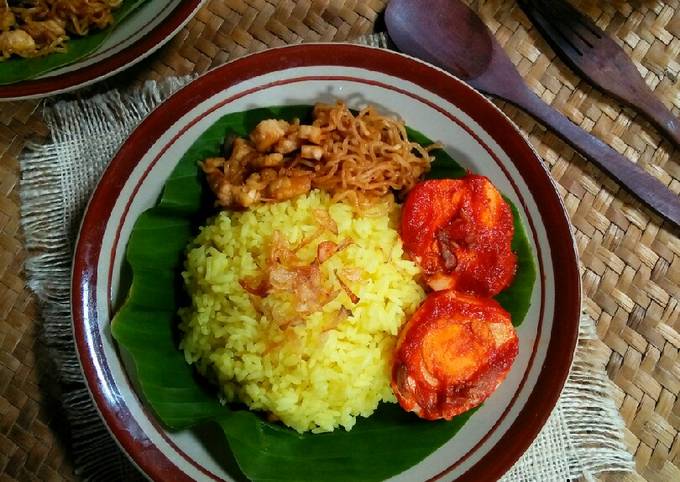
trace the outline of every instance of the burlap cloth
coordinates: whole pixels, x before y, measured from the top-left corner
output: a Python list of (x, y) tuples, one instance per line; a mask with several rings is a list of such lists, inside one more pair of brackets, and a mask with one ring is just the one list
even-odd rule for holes
[[(591, 341), (589, 361), (606, 363), (614, 400), (626, 424), (626, 444), (636, 460), (637, 473), (609, 476), (615, 480), (645, 478), (652, 480), (680, 480), (676, 398), (680, 383), (678, 320), (679, 313), (680, 245), (678, 234), (620, 190), (618, 186), (522, 112), (502, 104), (502, 108), (527, 133), (559, 183), (575, 229), (583, 266), (586, 313), (596, 320), (599, 340)], [(62, 385), (55, 383), (54, 368), (39, 336), (41, 324), (34, 301), (26, 287), (21, 267), (26, 255), (19, 226), (18, 173), (17, 156), (28, 139), (48, 135), (36, 102), (20, 102), (0, 105), (0, 187), (7, 196), (0, 198), (0, 462), (2, 479), (39, 480), (75, 479), (68, 425), (60, 408)], [(108, 87), (130, 85), (134, 80), (203, 71), (234, 56), (266, 47), (305, 40), (345, 40), (370, 31), (384, 2), (320, 2), (210, 1), (176, 38), (149, 61), (108, 83)], [(678, 152), (639, 116), (591, 90), (560, 63), (514, 3), (497, 0), (474, 5), (517, 64), (530, 86), (553, 105), (679, 191)], [(678, 4), (574, 1), (623, 43), (659, 97), (680, 106), (676, 76), (680, 67), (674, 60), (680, 48), (680, 16)], [(582, 462), (587, 463), (589, 451), (582, 452)]]

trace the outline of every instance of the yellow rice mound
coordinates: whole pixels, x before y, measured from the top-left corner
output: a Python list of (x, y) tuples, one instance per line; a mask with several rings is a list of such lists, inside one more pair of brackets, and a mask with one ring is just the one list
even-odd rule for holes
[[(403, 258), (402, 243), (395, 227), (399, 207), (391, 206), (389, 216), (360, 216), (347, 204), (333, 202), (325, 192), (313, 191), (291, 201), (264, 205), (242, 212), (220, 212), (200, 233), (189, 247), (183, 277), (192, 301), (191, 306), (180, 310), (183, 349), (187, 361), (219, 386), (226, 401), (241, 401), (253, 410), (263, 411), (299, 432), (327, 432), (341, 426), (350, 431), (358, 416), (369, 417), (381, 401), (395, 402), (389, 383), (391, 358), (399, 328), (424, 299), (424, 292), (416, 280), (419, 270), (414, 263)], [(293, 246), (319, 231), (318, 212), (321, 208), (337, 223), (338, 235), (323, 229), (323, 234), (297, 251), (298, 260), (313, 263), (319, 243), (328, 240), (347, 246), (320, 265), (323, 288), (334, 297), (317, 311), (296, 318), (295, 295), (277, 292), (261, 298), (245, 290), (239, 281), (259, 275), (266, 264), (272, 238), (276, 231)], [(359, 299), (356, 305), (339, 284), (336, 273), (351, 273), (343, 280)], [(262, 313), (276, 313), (275, 321)], [(290, 318), (296, 322), (281, 322)]]

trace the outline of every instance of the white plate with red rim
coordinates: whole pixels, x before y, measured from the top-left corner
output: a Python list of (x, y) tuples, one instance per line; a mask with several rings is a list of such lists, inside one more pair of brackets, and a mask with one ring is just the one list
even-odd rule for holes
[(170, 0), (165, 2), (157, 1), (148, 1), (131, 13), (129, 17), (114, 29), (110, 36), (91, 54), (78, 61), (43, 74), (36, 78), (11, 84), (0, 85), (0, 101), (34, 98), (62, 93), (81, 88), (114, 75), (136, 64), (157, 50), (172, 38), (193, 16), (206, 0)]
[(173, 433), (164, 429), (132, 385), (110, 333), (113, 300), (117, 300), (124, 253), (133, 224), (141, 213), (155, 204), (167, 177), (192, 142), (222, 115), (258, 107), (303, 104), (344, 99), (352, 109), (370, 103), (383, 112), (397, 113), (408, 125), (443, 143), (450, 154), (471, 171), (485, 175), (517, 205), (537, 260), (537, 277), (529, 313), (519, 328), (520, 352), (507, 379), (452, 439), (418, 464), (395, 476), (393, 480), (493, 480), (504, 474), (531, 444), (556, 404), (569, 371), (577, 339), (581, 302), (580, 280), (576, 250), (566, 212), (542, 161), (513, 123), (487, 99), (461, 81), (428, 64), (387, 50), (344, 44), (305, 44), (264, 51), (226, 64), (203, 75), (165, 101), (140, 124), (113, 159), (93, 195), (84, 217), (74, 257), (72, 296), (74, 335), (83, 371), (95, 403), (111, 433), (137, 466), (152, 480), (231, 480), (231, 476), (192, 431)]

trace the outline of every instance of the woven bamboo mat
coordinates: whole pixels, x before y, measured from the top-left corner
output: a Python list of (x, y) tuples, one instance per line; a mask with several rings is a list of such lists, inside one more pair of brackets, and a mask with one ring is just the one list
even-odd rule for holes
[[(627, 426), (626, 441), (637, 462), (637, 472), (624, 480), (680, 480), (680, 355), (680, 234), (619, 189), (617, 185), (530, 117), (509, 105), (499, 105), (520, 126), (547, 162), (571, 216), (581, 256), (587, 312), (597, 320), (601, 356), (607, 363), (615, 398)], [(25, 256), (19, 222), (18, 167), (16, 158), (26, 139), (47, 136), (36, 101), (0, 103), (0, 480), (77, 480), (69, 454), (67, 428), (63, 425), (52, 368), (39, 340), (40, 325), (36, 305), (25, 284), (22, 268)], [(127, 85), (139, 80), (204, 71), (238, 55), (288, 43), (351, 39), (372, 30), (386, 0), (211, 0), (169, 44), (139, 66), (106, 83), (110, 86)], [(680, 191), (680, 152), (634, 112), (590, 88), (561, 63), (513, 1), (489, 0), (471, 2), (497, 36), (533, 90), (562, 112), (661, 179), (676, 192)], [(668, 2), (648, 0), (622, 1), (571, 0), (622, 43), (658, 96), (678, 114), (680, 110), (680, 62), (680, 0)]]

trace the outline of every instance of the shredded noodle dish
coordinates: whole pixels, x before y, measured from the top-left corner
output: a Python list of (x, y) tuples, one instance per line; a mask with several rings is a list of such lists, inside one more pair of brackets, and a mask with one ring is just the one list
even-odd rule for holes
[(107, 27), (113, 23), (113, 11), (120, 7), (122, 0), (0, 0), (0, 60), (5, 60), (14, 55), (22, 57), (39, 57), (55, 52), (66, 52), (69, 38), (73, 36), (84, 36)]
[(247, 139), (239, 138), (227, 140), (227, 156), (206, 159), (203, 164), (210, 185), (217, 197), (218, 204), (226, 208), (246, 208), (259, 203), (284, 201), (309, 192), (313, 187), (330, 193), (334, 201), (345, 201), (357, 208), (365, 208), (395, 191), (409, 191), (429, 168), (432, 160), (430, 151), (442, 147), (436, 144), (426, 147), (409, 140), (403, 121), (380, 115), (371, 105), (354, 114), (344, 103), (339, 102), (334, 105), (320, 103), (315, 106), (311, 125), (272, 119), (260, 122)]

